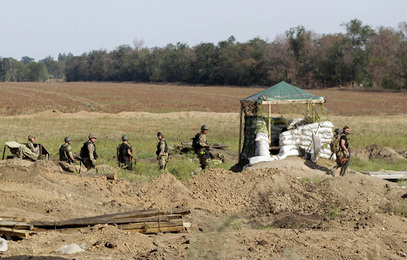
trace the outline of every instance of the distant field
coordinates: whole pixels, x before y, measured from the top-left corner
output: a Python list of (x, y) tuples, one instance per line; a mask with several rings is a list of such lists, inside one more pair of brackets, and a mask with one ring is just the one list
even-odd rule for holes
[[(159, 113), (185, 111), (223, 112), (239, 112), (239, 100), (263, 90), (265, 88), (250, 88), (215, 86), (209, 87), (148, 84), (118, 83), (91, 83), (77, 82), (73, 83), (57, 82), (35, 83), (8, 83), (0, 82), (0, 114), (5, 115), (11, 115), (30, 114), (47, 110), (57, 110), (61, 112), (70, 112), (87, 111), (117, 113), (124, 111), (148, 112)], [(381, 92), (340, 89), (328, 89), (326, 90), (308, 90), (313, 94), (325, 96), (327, 100), (325, 107), (335, 115), (390, 115), (407, 113), (407, 93)]]

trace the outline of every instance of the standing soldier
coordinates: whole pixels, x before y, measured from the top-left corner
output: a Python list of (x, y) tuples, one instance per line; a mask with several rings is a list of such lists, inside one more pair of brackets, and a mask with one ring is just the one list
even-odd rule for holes
[(80, 155), (87, 170), (94, 169), (96, 165), (96, 161), (98, 157), (96, 150), (95, 142), (97, 138), (94, 134), (89, 134), (88, 139), (90, 139), (86, 142), (85, 142), (81, 149), (80, 154)]
[(71, 164), (74, 162), (74, 159), (71, 146), (69, 145), (73, 142), (72, 141), (71, 137), (67, 136), (64, 140), (65, 143), (60, 146), (59, 153), (60, 161), (63, 161), (68, 163)]
[(34, 146), (34, 144), (36, 137), (32, 135), (28, 135), (28, 139), (29, 143), (28, 141), (27, 146), (33, 153), (38, 154), (39, 154), (39, 148)]
[(350, 129), (348, 126), (344, 126), (340, 138), (339, 144), (340, 146), (339, 152), (337, 153), (337, 157), (339, 157), (341, 164), (341, 168), (340, 175), (343, 176), (346, 174), (347, 169), (351, 155), (351, 150), (349, 147), (349, 141), (347, 135), (348, 137)]
[(122, 137), (122, 143), (117, 147), (117, 151), (118, 157), (119, 167), (121, 167), (130, 171), (132, 171), (132, 159), (133, 155), (132, 152), (132, 148), (130, 144), (128, 142), (128, 136), (124, 135)]
[(160, 169), (161, 170), (162, 170), (166, 169), (166, 165), (168, 161), (168, 147), (166, 142), (164, 139), (164, 135), (162, 132), (158, 132), (157, 135), (157, 137), (159, 141), (157, 145), (157, 149), (156, 153), (158, 162)]
[(198, 156), (202, 170), (209, 169), (209, 166), (211, 158), (209, 152), (209, 144), (207, 140), (206, 134), (208, 133), (209, 127), (206, 125), (202, 125), (201, 128), (201, 132), (197, 133), (193, 139), (193, 143), (192, 144), (194, 151)]

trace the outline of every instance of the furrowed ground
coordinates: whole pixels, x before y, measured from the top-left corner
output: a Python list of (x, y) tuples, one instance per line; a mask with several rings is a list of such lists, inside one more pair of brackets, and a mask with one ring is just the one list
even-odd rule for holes
[[(117, 113), (125, 111), (154, 112), (162, 112), (197, 111), (238, 113), (240, 108), (239, 100), (263, 90), (265, 88), (248, 88), (217, 86), (204, 87), (200, 86), (159, 85), (147, 84), (117, 83), (91, 83), (77, 82), (73, 83), (57, 82), (35, 83), (8, 83), (0, 82), (0, 112), (4, 115), (30, 114), (47, 110), (56, 110), (64, 112), (92, 111), (110, 113)], [(358, 115), (363, 116), (404, 114), (407, 110), (407, 92), (365, 91), (358, 89), (347, 89), (335, 88), (323, 90), (309, 90), (312, 94), (323, 96), (327, 99), (326, 108), (336, 115)]]
[[(0, 161), (0, 216), (24, 217), (30, 220), (61, 220), (151, 208), (190, 208), (192, 212), (186, 219), (193, 224), (188, 233), (174, 234), (145, 235), (123, 231), (112, 225), (100, 225), (92, 228), (76, 229), (68, 233), (42, 232), (20, 241), (8, 241), (9, 251), (0, 254), (1, 259), (404, 259), (407, 255), (407, 192), (402, 183), (389, 182), (354, 171), (344, 177), (333, 177), (327, 173), (330, 161), (312, 164), (298, 157), (292, 157), (265, 165), (254, 165), (241, 172), (233, 172), (216, 166), (207, 172), (185, 178), (198, 163), (192, 157), (180, 162), (175, 158), (170, 161), (168, 172), (162, 173), (152, 170), (158, 167), (154, 158), (157, 131), (163, 131), (170, 146), (190, 139), (204, 122), (212, 128), (208, 136), (211, 142), (228, 144), (232, 151), (237, 151), (239, 134), (239, 100), (263, 89), (256, 88), (212, 87), (115, 83), (0, 83), (0, 144), (13, 140), (25, 143), (28, 134), (33, 134), (55, 157), (65, 135), (72, 135), (74, 152), (79, 150), (89, 132), (95, 133), (100, 157), (99, 164), (104, 164), (109, 171), (119, 171), (120, 180), (111, 182), (98, 178), (66, 173), (53, 161), (30, 162), (17, 159)], [(313, 94), (326, 96), (329, 119), (338, 127), (349, 125), (354, 133), (352, 137), (353, 147), (360, 149), (371, 143), (400, 150), (407, 150), (407, 103), (407, 93), (378, 92), (342, 89), (338, 89), (310, 90)], [(121, 134), (128, 134), (137, 158), (141, 159), (132, 175), (115, 168), (115, 147), (120, 143)], [(74, 255), (60, 255), (54, 250), (69, 243), (86, 244), (85, 251)], [(233, 160), (228, 165), (236, 164), (236, 154)]]

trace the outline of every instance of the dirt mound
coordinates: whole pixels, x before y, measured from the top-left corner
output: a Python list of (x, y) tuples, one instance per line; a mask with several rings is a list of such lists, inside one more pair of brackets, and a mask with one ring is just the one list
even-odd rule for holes
[(381, 147), (376, 144), (372, 144), (372, 145), (367, 146), (363, 149), (354, 151), (354, 155), (364, 161), (368, 161), (374, 159), (382, 159), (390, 162), (393, 161), (398, 160), (405, 159), (405, 157), (394, 150), (394, 149), (386, 147)]
[(67, 258), (54, 252), (59, 247), (73, 243), (86, 247), (84, 252), (75, 254), (74, 259), (176, 259), (189, 257), (234, 259), (238, 258), (257, 259), (293, 257), (336, 259), (340, 258), (353, 259), (373, 259), (388, 258), (395, 259), (402, 257), (407, 243), (407, 229), (403, 215), (407, 214), (405, 190), (393, 188), (394, 184), (372, 177), (356, 173), (340, 178), (327, 175), (324, 168), (308, 164), (297, 157), (251, 167), (237, 173), (220, 169), (213, 169), (197, 175), (187, 182), (181, 182), (169, 173), (164, 173), (155, 179), (147, 182), (136, 183), (122, 179), (111, 181), (102, 178), (65, 173), (56, 162), (46, 161), (29, 162), (20, 160), (0, 161), (0, 216), (12, 216), (25, 217), (30, 220), (55, 220), (84, 217), (149, 208), (190, 208), (193, 213), (185, 218), (193, 224), (188, 233), (178, 234), (144, 235), (124, 231), (110, 225), (98, 225), (94, 227), (73, 230), (67, 233), (51, 232), (41, 232), (23, 241), (9, 241), (9, 250), (1, 256), (11, 259), (30, 259), (34, 256)]

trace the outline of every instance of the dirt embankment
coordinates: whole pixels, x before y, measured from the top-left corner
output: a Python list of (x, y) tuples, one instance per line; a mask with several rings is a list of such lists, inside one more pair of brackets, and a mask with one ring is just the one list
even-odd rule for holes
[[(112, 225), (100, 225), (90, 228), (78, 229), (68, 233), (42, 232), (22, 241), (9, 241), (9, 250), (0, 255), (4, 259), (196, 259), (378, 259), (405, 259), (407, 251), (407, 218), (407, 195), (406, 190), (396, 188), (396, 184), (357, 173), (342, 177), (332, 177), (326, 174), (326, 169), (309, 165), (299, 158), (289, 158), (267, 165), (258, 165), (237, 173), (225, 170), (214, 169), (198, 175), (186, 182), (181, 182), (167, 172), (149, 182), (136, 183), (121, 179), (113, 182), (97, 178), (64, 173), (56, 163), (48, 161), (29, 162), (17, 160), (0, 161), (0, 215), (25, 217), (30, 220), (55, 220), (84, 217), (121, 212), (152, 207), (162, 209), (179, 207), (192, 209), (192, 213), (186, 219), (193, 224), (188, 233), (149, 235), (125, 232)], [(85, 251), (71, 256), (56, 254), (55, 249), (71, 243), (84, 244)]]

